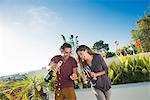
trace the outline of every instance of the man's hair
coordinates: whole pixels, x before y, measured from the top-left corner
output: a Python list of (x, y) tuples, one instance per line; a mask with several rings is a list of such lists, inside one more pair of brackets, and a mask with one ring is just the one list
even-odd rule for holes
[(68, 43), (64, 43), (60, 48), (63, 50), (66, 48), (72, 48), (72, 46)]

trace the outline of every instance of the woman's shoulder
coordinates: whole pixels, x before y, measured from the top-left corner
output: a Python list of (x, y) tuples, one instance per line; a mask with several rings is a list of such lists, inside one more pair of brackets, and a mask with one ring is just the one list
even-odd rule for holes
[(101, 54), (94, 54), (94, 58), (97, 59), (101, 59), (102, 58)]

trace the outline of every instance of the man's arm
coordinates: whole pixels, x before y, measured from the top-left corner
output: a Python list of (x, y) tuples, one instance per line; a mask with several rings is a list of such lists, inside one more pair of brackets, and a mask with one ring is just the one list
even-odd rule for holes
[(78, 75), (77, 71), (77, 67), (75, 68), (73, 68), (73, 74), (69, 77), (73, 80), (77, 80), (78, 78), (77, 73)]
[(77, 74), (77, 67), (73, 68), (73, 73), (76, 74)]
[(56, 63), (52, 61), (49, 65), (51, 70), (55, 72), (56, 72), (60, 69), (57, 67), (57, 63)]
[(56, 72), (60, 70), (60, 68), (58, 68), (58, 64), (55, 62), (58, 62), (59, 58), (59, 56), (54, 56), (51, 60), (49, 64), (51, 71), (52, 69), (55, 73)]

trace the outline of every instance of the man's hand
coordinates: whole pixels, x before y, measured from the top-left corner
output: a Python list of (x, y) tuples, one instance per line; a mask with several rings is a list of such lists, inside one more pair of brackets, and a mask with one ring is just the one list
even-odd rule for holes
[(61, 69), (57, 67), (57, 63), (53, 62), (51, 62), (50, 66), (51, 70), (57, 73), (57, 71), (59, 71)]
[(77, 80), (78, 79), (77, 74), (74, 73), (69, 77), (73, 80)]

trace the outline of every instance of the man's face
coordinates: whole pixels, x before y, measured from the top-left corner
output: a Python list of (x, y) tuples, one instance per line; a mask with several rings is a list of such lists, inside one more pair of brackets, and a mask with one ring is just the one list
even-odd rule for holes
[(65, 48), (62, 52), (62, 56), (65, 58), (69, 58), (71, 55), (71, 48)]

